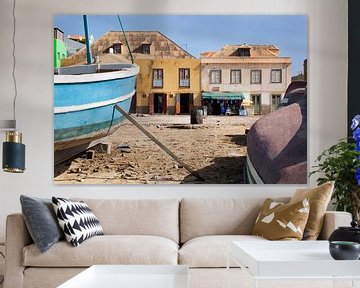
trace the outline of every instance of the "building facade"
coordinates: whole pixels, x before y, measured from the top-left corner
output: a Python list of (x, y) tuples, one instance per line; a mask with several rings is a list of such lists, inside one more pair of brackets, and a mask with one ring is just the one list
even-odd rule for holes
[(136, 59), (135, 61), (141, 68), (137, 80), (136, 95), (135, 99), (136, 103), (136, 112), (153, 114), (157, 113), (162, 114), (190, 114), (193, 108), (201, 107), (200, 78), (200, 60), (192, 58), (167, 58), (161, 59), (156, 58), (154, 59)]
[[(92, 55), (100, 62), (129, 62), (132, 57), (135, 63), (140, 66), (140, 71), (137, 77), (136, 91), (130, 111), (134, 113), (159, 114), (190, 114), (193, 108), (201, 106), (200, 79), (200, 60), (194, 57), (170, 39), (158, 31), (127, 31), (125, 32), (130, 49), (126, 46), (126, 40), (121, 31), (112, 31), (105, 34), (91, 45)], [(71, 65), (85, 62), (86, 56), (85, 50), (81, 50), (64, 61), (67, 65)]]
[(61, 65), (61, 61), (67, 57), (67, 51), (64, 40), (64, 35), (63, 31), (57, 28), (54, 28), (54, 68), (59, 68)]
[(233, 113), (237, 113), (242, 106), (246, 106), (253, 114), (261, 114), (268, 113), (277, 109), (280, 102), (284, 95), (287, 88), (291, 81), (291, 57), (279, 57), (279, 49), (273, 45), (245, 45), (227, 45), (219, 51), (205, 52), (201, 54), (201, 85), (203, 104), (208, 106), (209, 114), (224, 114), (226, 109), (230, 109)]
[(67, 51), (67, 57), (69, 57), (74, 54), (76, 53), (85, 47), (85, 44), (82, 43), (77, 41), (72, 40), (68, 38), (64, 38), (66, 39), (64, 40)]

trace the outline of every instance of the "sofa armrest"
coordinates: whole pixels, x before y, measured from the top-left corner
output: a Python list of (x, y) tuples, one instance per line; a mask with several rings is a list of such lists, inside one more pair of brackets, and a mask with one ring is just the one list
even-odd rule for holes
[(350, 226), (350, 222), (352, 221), (352, 216), (351, 214), (347, 212), (337, 211), (326, 211), (324, 218), (324, 220), (322, 230), (320, 234), (319, 239), (323, 240), (327, 240), (330, 236), (332, 232), (336, 229), (341, 226)]
[(7, 216), (6, 223), (6, 233), (5, 254), (6, 258), (5, 263), (5, 275), (4, 288), (23, 288), (23, 279), (25, 267), (23, 265), (23, 248), (33, 242), (31, 237), (28, 231), (22, 214), (12, 214)]

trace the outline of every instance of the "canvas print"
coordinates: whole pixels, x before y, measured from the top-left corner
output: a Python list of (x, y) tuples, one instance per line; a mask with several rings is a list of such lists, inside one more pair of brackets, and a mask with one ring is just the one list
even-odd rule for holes
[(54, 183), (59, 184), (307, 184), (307, 16), (299, 15), (56, 15), (54, 22)]

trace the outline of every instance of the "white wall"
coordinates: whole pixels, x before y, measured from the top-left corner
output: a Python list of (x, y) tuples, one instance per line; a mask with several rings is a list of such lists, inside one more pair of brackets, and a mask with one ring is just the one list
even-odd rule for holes
[[(201, 60), (201, 90), (208, 91), (213, 91), (214, 86), (221, 91), (225, 91), (236, 92), (241, 91), (248, 94), (261, 94), (261, 92), (268, 92), (280, 94), (285, 92), (291, 81), (291, 63), (288, 64), (282, 63), (280, 58), (278, 63), (244, 63), (242, 59), (230, 60), (226, 63), (220, 61), (217, 64), (217, 59)], [(280, 83), (271, 83), (271, 71), (274, 69), (280, 69), (282, 74), (282, 78)], [(261, 84), (251, 84), (251, 70), (261, 70)], [(211, 71), (215, 70), (221, 70), (221, 84), (211, 84)], [(237, 84), (231, 83), (231, 70), (241, 70), (241, 83)], [(271, 104), (269, 102), (262, 104)]]
[[(20, 193), (40, 197), (48, 197), (55, 195), (67, 197), (74, 196), (97, 198), (139, 198), (198, 197), (246, 197), (285, 196), (293, 193), (297, 186), (278, 186), (274, 185), (260, 186), (233, 185), (159, 186), (122, 185), (116, 186), (57, 186), (53, 184), (53, 78), (52, 74), (53, 62), (52, 38), (53, 16), (62, 13), (155, 14), (167, 13), (174, 14), (309, 14), (309, 75), (310, 79), (309, 92), (309, 126), (308, 141), (310, 165), (322, 149), (346, 135), (347, 78), (347, 1), (329, 0), (231, 0), (185, 0), (181, 1), (175, 0), (100, 0), (77, 1), (67, 0), (58, 1), (48, 0), (17, 0), (17, 75), (19, 95), (18, 100), (18, 126), (23, 133), (27, 151), (27, 171), (22, 175), (10, 174), (0, 171), (0, 242), (5, 240), (5, 220), (7, 214), (20, 211), (19, 198)], [(0, 0), (0, 119), (11, 119), (11, 105), (13, 90), (11, 75), (11, 31), (12, 27), (11, 0)], [(5, 134), (0, 134), (1, 143)]]

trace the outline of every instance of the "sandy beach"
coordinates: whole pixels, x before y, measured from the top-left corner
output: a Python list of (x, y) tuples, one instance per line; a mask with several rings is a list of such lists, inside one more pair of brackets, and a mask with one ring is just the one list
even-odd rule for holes
[(190, 125), (190, 115), (184, 115), (136, 115), (131, 116), (159, 140), (177, 156), (201, 176), (203, 180), (197, 178), (174, 160), (130, 122), (126, 120), (112, 135), (104, 138), (104, 142), (111, 143), (111, 153), (107, 154), (97, 150), (93, 159), (88, 159), (83, 155), (55, 167), (55, 175), (54, 180), (56, 184), (190, 184), (238, 184), (243, 183), (243, 169), (246, 157), (246, 139), (245, 130), (250, 128), (260, 116), (206, 116), (203, 124), (195, 125)]

